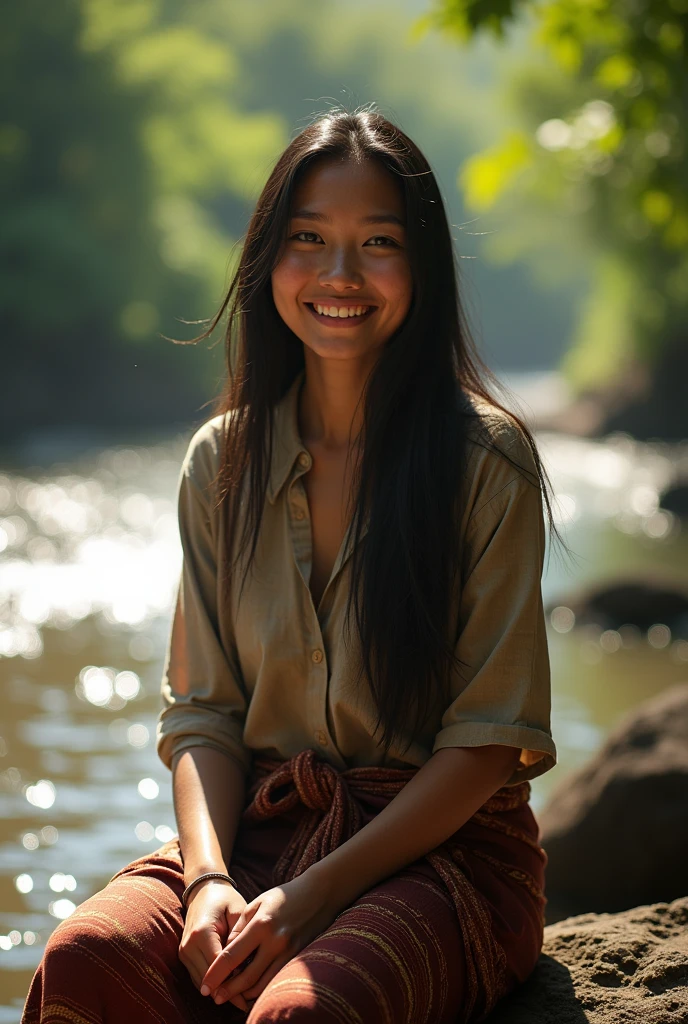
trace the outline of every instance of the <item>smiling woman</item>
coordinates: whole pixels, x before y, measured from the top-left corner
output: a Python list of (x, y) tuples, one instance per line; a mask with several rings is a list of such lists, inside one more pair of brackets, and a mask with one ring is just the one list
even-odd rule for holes
[(443, 1024), (478, 1021), (533, 971), (543, 941), (544, 857), (529, 800), (529, 780), (553, 767), (557, 753), (551, 736), (549, 666), (540, 583), (546, 541), (543, 499), (550, 513), (547, 483), (531, 433), (493, 397), (463, 318), (449, 224), (432, 169), (412, 140), (377, 112), (331, 111), (298, 134), (279, 158), (258, 201), (229, 293), (203, 337), (210, 335), (227, 308), (227, 385), (213, 417), (192, 436), (179, 481), (179, 522), (184, 560), (163, 680), (157, 740), (159, 757), (172, 771), (179, 837), (123, 869), (55, 931), (31, 986), (23, 1024), (54, 1020), (230, 1021), (248, 1016), (248, 1024), (366, 1022)]

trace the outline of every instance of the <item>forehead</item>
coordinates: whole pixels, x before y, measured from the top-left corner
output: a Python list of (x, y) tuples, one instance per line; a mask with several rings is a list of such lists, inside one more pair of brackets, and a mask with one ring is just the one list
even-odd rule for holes
[(396, 177), (376, 160), (366, 160), (360, 163), (348, 160), (332, 159), (322, 159), (305, 169), (298, 180), (292, 195), (292, 211), (304, 206), (323, 212), (329, 209), (344, 208), (350, 212), (359, 208), (386, 209), (402, 217), (404, 212), (404, 199), (402, 186)]

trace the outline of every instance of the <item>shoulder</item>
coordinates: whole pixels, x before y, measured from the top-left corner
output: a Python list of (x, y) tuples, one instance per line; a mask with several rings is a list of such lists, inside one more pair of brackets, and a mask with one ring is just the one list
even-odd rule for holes
[(182, 478), (195, 484), (202, 489), (208, 487), (214, 480), (219, 470), (222, 446), (227, 423), (227, 414), (220, 414), (203, 423), (193, 434), (188, 444), (182, 465)]
[(469, 519), (486, 506), (498, 505), (500, 500), (507, 501), (514, 493), (539, 491), (540, 483), (535, 456), (529, 438), (514, 416), (480, 397), (461, 392), (460, 409), (465, 422), (466, 449), (463, 488), (463, 504)]

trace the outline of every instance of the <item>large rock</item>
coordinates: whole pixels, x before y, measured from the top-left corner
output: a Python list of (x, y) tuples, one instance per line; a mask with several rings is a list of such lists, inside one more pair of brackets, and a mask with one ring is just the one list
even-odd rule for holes
[(546, 875), (547, 921), (552, 922), (572, 914), (623, 910), (642, 904), (666, 902), (686, 895), (688, 884), (688, 684), (678, 684), (637, 707), (611, 732), (601, 750), (586, 766), (567, 776), (551, 795), (539, 817), (543, 844), (549, 858)]
[(557, 605), (564, 605), (574, 612), (576, 626), (595, 624), (602, 630), (619, 630), (625, 625), (634, 625), (646, 632), (652, 625), (660, 623), (668, 626), (674, 639), (688, 636), (688, 589), (659, 577), (654, 579), (647, 574), (642, 578), (623, 578), (587, 586), (578, 591), (548, 602), (545, 609), (548, 616)]
[(618, 914), (588, 914), (568, 919), (547, 927), (542, 955), (531, 977), (515, 994), (502, 1000), (485, 1024), (660, 1024), (685, 1024), (688, 1020), (688, 897), (671, 902), (641, 907)]

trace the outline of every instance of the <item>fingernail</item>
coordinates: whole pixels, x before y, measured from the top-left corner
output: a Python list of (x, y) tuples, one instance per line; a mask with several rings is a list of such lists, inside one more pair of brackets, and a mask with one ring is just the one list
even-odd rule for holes
[(216, 997), (215, 1001), (216, 1005), (220, 1005), (226, 1001), (227, 997), (224, 993), (219, 993)]
[(204, 984), (203, 983), (200, 990), (202, 995), (205, 996), (209, 994), (210, 990), (208, 986)]

